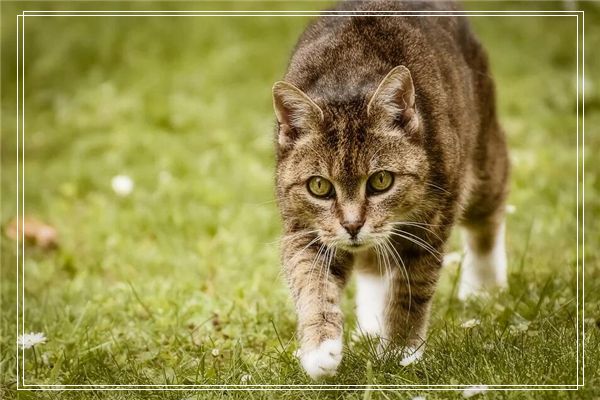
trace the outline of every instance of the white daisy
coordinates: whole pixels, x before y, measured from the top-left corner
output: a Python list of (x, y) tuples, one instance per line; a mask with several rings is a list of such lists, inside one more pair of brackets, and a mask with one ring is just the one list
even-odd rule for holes
[(481, 321), (478, 319), (470, 319), (470, 320), (463, 322), (460, 326), (463, 328), (472, 328), (476, 326), (480, 325)]
[(463, 397), (465, 398), (469, 398), (482, 393), (486, 392), (488, 389), (488, 387), (484, 385), (479, 385), (481, 386), (472, 386), (465, 389), (462, 393)]
[(129, 176), (125, 175), (117, 175), (112, 178), (111, 185), (114, 192), (121, 197), (125, 197), (130, 195), (133, 190), (134, 186), (134, 182)]
[(47, 339), (43, 333), (39, 332), (40, 333), (27, 333), (18, 337), (17, 340), (17, 344), (23, 349), (27, 349), (31, 348), (36, 345), (45, 343)]

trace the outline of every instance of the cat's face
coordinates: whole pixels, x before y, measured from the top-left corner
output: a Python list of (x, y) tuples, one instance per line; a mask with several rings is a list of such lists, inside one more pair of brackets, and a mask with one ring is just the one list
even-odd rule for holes
[[(361, 99), (319, 106), (296, 88), (287, 83), (275, 88), (275, 105), (279, 123), (279, 141), (278, 190), (284, 218), (293, 218), (302, 229), (315, 231), (323, 244), (351, 251), (360, 251), (378, 244), (393, 236), (394, 223), (407, 220), (424, 198), (428, 168), (427, 158), (420, 142), (421, 128), (414, 106), (414, 97), (410, 75), (392, 76), (393, 70), (383, 81), (371, 99)], [(401, 74), (408, 71), (404, 69), (395, 73)]]

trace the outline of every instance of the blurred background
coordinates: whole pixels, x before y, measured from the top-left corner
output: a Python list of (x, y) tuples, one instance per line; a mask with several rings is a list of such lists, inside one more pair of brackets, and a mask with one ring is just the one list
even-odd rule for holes
[[(42, 332), (48, 340), (24, 351), (26, 383), (53, 384), (262, 384), (309, 383), (293, 358), (294, 313), (279, 268), (278, 239), (280, 225), (274, 197), (272, 83), (282, 77), (295, 42), (312, 17), (28, 16), (25, 23), (25, 143), (24, 182), (26, 227), (24, 332)], [(350, 348), (336, 383), (429, 384), (574, 384), (583, 371), (577, 364), (577, 321), (588, 328), (586, 353), (598, 361), (598, 222), (598, 167), (593, 161), (598, 149), (600, 120), (597, 72), (600, 64), (594, 53), (600, 44), (599, 5), (580, 2), (466, 2), (465, 7), (472, 10), (586, 10), (586, 159), (586, 223), (587, 252), (577, 252), (577, 183), (576, 47), (578, 30), (576, 17), (526, 16), (473, 16), (470, 21), (489, 53), (497, 84), (500, 116), (509, 139), (513, 168), (508, 234), (511, 290), (507, 293), (464, 305), (453, 300), (459, 265), (448, 265), (436, 296), (427, 362), (407, 369), (373, 359), (367, 346)], [(321, 10), (332, 2), (242, 2), (47, 2), (2, 2), (2, 211), (2, 284), (1, 381), (7, 390), (15, 387), (16, 299), (16, 89), (16, 15), (22, 10)], [(586, 319), (576, 305), (578, 256), (586, 261)], [(354, 324), (350, 297), (345, 301), (349, 332)], [(599, 384), (597, 372), (587, 372), (587, 379)], [(458, 236), (447, 250), (460, 251)], [(370, 373), (365, 359), (376, 366)]]

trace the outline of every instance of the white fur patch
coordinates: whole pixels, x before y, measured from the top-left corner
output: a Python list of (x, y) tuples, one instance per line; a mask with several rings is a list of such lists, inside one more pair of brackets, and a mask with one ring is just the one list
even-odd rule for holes
[(469, 243), (474, 241), (473, 233), (464, 228), (465, 248), (465, 256), (461, 270), (461, 274), (458, 295), (461, 300), (465, 300), (471, 296), (484, 293), (486, 289), (496, 288), (494, 287), (505, 288), (507, 285), (507, 258), (505, 244), (505, 225), (503, 222), (497, 231), (492, 250), (486, 253), (478, 253), (475, 249), (470, 247)]
[(357, 286), (356, 303), (357, 307), (358, 333), (365, 335), (380, 336), (383, 334), (385, 304), (387, 296), (388, 284), (388, 279), (384, 276), (362, 273), (357, 273)]
[(300, 355), (300, 360), (303, 367), (309, 376), (314, 379), (318, 379), (322, 377), (335, 375), (337, 368), (342, 360), (342, 350), (343, 346), (341, 337), (337, 339), (330, 339), (323, 342), (315, 349), (305, 352)]
[(459, 265), (461, 261), (463, 256), (461, 252), (451, 252), (444, 255), (442, 263), (443, 267), (447, 268), (451, 266), (455, 266)]

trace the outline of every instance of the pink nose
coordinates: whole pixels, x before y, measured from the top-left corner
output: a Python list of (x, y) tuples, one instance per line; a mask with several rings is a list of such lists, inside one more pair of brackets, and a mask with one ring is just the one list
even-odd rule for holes
[(345, 221), (341, 224), (350, 235), (353, 239), (357, 235), (364, 224), (364, 221)]

